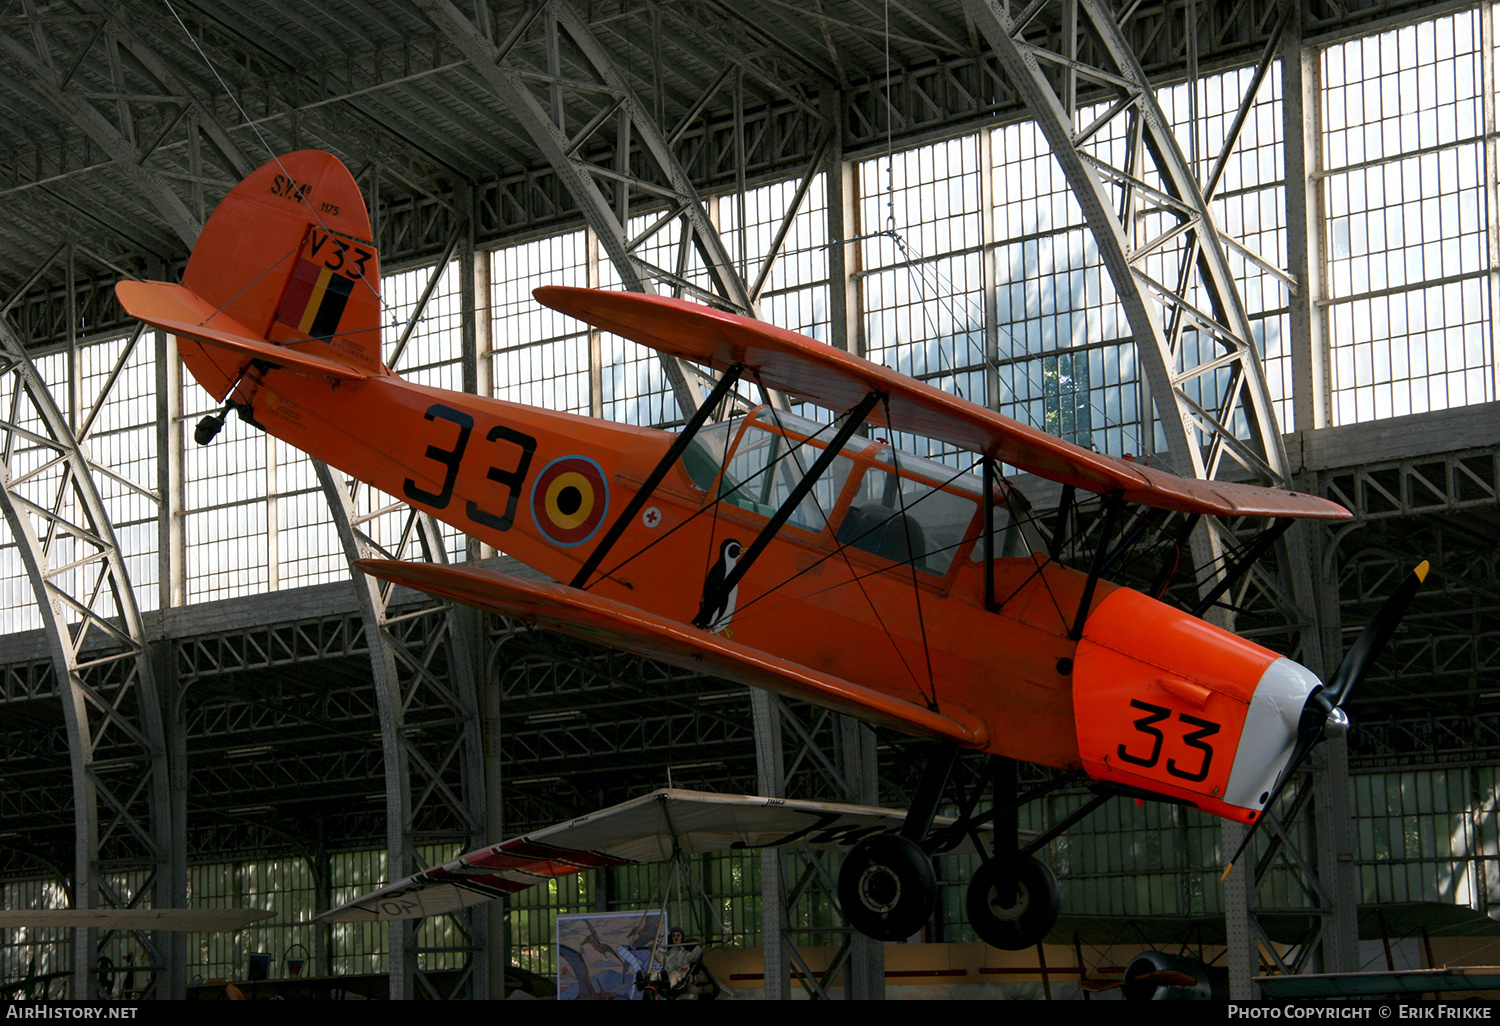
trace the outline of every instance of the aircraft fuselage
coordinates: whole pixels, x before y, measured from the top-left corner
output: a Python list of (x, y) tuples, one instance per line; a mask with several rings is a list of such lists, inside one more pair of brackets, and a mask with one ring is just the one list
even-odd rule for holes
[[(724, 631), (735, 640), (928, 706), (952, 702), (1015, 727), (990, 739), (991, 752), (1055, 767), (1078, 767), (1069, 665), (1077, 644), (1066, 636), (1083, 589), (1084, 575), (1040, 558), (998, 559), (995, 592), (1006, 600), (997, 614), (983, 608), (983, 580), (976, 523), (941, 575), (924, 572), (834, 540), (832, 528), (782, 527), (739, 587), (735, 613)], [(673, 434), (414, 384), (391, 375), (337, 385), (277, 370), (248, 374), (235, 396), (267, 431), (358, 479), (431, 514), (557, 580), (567, 582), (670, 447)], [(698, 613), (705, 582), (729, 539), (749, 545), (768, 517), (729, 502), (712, 503), (679, 462), (625, 531), (589, 587), (592, 592), (687, 622)], [(827, 515), (835, 522), (852, 500), (847, 494)], [(1096, 603), (1114, 588), (1101, 583)]]

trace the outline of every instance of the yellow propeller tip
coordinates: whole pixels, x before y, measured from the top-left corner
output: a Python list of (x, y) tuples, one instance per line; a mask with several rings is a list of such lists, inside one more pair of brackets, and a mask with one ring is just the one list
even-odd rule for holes
[(1429, 570), (1429, 562), (1424, 560), (1413, 571), (1418, 578), (1419, 582), (1424, 582)]
[(1226, 881), (1228, 876), (1234, 867), (1234, 862), (1229, 863), (1224, 872), (1221, 876), (1220, 881), (1221, 885)]

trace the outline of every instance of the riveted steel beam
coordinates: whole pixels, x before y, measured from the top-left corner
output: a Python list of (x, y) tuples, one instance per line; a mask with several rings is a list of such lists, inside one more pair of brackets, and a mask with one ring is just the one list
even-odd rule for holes
[[(75, 841), (74, 900), (77, 908), (94, 908), (119, 900), (106, 887), (104, 866), (136, 865), (145, 868), (154, 882), (152, 903), (172, 905), (167, 757), (162, 710), (139, 613), (110, 519), (74, 430), (10, 326), (0, 320), (0, 450), (5, 460), (0, 502), (33, 587), (50, 646), (66, 723), (72, 779)], [(74, 949), (75, 997), (91, 997), (92, 931), (80, 931)], [(147, 951), (160, 958), (155, 941), (146, 940)]]
[[(1150, 402), (1140, 404), (1148, 416), (1153, 402), (1171, 462), (1185, 475), (1212, 480), (1237, 463), (1237, 473), (1276, 488), (1292, 485), (1283, 444), (1253, 331), (1227, 258), (1226, 242), (1207, 201), (1219, 179), (1216, 169), (1200, 184), (1195, 163), (1187, 160), (1130, 40), (1106, 0), (1037, 0), (1024, 6), (1003, 0), (965, 0), (965, 6), (1046, 138), (1091, 231), (1130, 325)], [(1300, 632), (1300, 660), (1323, 673), (1321, 611), (1315, 603), (1306, 532), (1290, 532), (1278, 546), (1278, 573), (1246, 576), (1245, 583), (1267, 589), (1261, 601)], [(1208, 591), (1235, 543), (1230, 530), (1207, 518), (1194, 533), (1192, 547), (1201, 590)], [(1190, 70), (1195, 70), (1196, 2), (1181, 8)], [(1242, 877), (1231, 885), (1230, 907), (1247, 916), (1253, 883)], [(1279, 50), (1280, 22), (1252, 80), (1256, 89)], [(1076, 107), (1080, 80), (1105, 98), (1086, 113)], [(1078, 30), (1064, 38), (1038, 26), (1077, 24)], [(1222, 166), (1237, 138), (1232, 129), (1213, 167)], [(1239, 937), (1236, 951), (1250, 952), (1249, 938)], [(1218, 617), (1227, 627), (1233, 618), (1222, 611)], [(1288, 132), (1295, 146), (1302, 136)]]

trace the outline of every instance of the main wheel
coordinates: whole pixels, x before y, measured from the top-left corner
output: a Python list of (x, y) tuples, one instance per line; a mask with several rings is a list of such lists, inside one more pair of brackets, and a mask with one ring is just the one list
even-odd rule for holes
[[(1042, 940), (1056, 922), (1060, 906), (1060, 891), (1055, 875), (1046, 864), (1032, 856), (1015, 854), (998, 856), (985, 863), (974, 875), (968, 888), (966, 905), (970, 925), (986, 944), (1005, 950), (1019, 950), (1031, 947)], [(1002, 887), (1009, 880), (1010, 887)]]
[(931, 860), (918, 844), (900, 835), (884, 834), (866, 838), (855, 845), (846, 856), (840, 873), (838, 890), (841, 907), (848, 922), (861, 932), (876, 939), (887, 941), (902, 940), (917, 932), (931, 917), (936, 901), (936, 882)]

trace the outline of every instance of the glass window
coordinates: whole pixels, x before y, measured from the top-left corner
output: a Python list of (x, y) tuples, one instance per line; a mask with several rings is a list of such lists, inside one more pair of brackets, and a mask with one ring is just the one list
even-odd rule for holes
[[(946, 574), (958, 549), (965, 543), (977, 512), (977, 495), (967, 495), (938, 486), (953, 475), (950, 469), (907, 454), (896, 454), (888, 449), (879, 456), (881, 463), (871, 467), (860, 481), (848, 513), (839, 528), (838, 541), (901, 564), (910, 563), (920, 570), (937, 575)], [(930, 479), (907, 476), (918, 463), (937, 471)]]
[[(776, 512), (808, 474), (826, 447), (810, 439), (803, 441), (795, 434), (785, 434), (753, 421), (743, 433), (725, 469), (719, 494), (723, 501), (769, 517)], [(835, 458), (789, 515), (787, 523), (815, 533), (825, 530), (831, 513), (854, 467), (853, 459), (842, 455)], [(776, 419), (790, 430), (789, 422), (793, 422), (809, 435), (815, 434), (820, 425), (780, 413)]]
[(734, 418), (717, 424), (705, 425), (682, 453), (681, 462), (684, 470), (695, 486), (705, 493), (710, 490), (728, 451), (743, 422), (743, 418)]
[(1470, 10), (1329, 47), (1322, 53), (1323, 201), (1327, 247), (1332, 422), (1342, 425), (1487, 402), (1495, 399), (1495, 362), (1490, 288), (1490, 233), (1482, 123), (1489, 98), (1483, 87), (1480, 11)]

